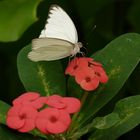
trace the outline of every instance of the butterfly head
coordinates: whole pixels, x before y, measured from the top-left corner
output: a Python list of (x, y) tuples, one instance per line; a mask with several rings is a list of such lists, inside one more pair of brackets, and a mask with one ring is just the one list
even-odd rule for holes
[(79, 42), (74, 45), (76, 45), (80, 48), (84, 47), (83, 46), (81, 42)]
[(78, 42), (74, 44), (74, 48), (72, 52), (72, 56), (77, 55), (75, 54), (80, 53), (80, 48), (82, 48), (83, 47), (81, 42)]

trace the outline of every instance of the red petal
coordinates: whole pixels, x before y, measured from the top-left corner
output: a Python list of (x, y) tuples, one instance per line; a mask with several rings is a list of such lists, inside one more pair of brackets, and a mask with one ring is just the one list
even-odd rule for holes
[(36, 109), (30, 106), (23, 106), (20, 111), (19, 114), (19, 116), (25, 115), (25, 117), (26, 119), (31, 118), (33, 119), (36, 118), (36, 117), (38, 113)]
[(42, 132), (46, 134), (48, 134), (49, 133), (46, 128), (47, 126), (46, 127), (47, 121), (45, 118), (37, 118), (35, 123), (37, 128)]
[(27, 119), (25, 120), (25, 124), (20, 128), (17, 130), (20, 132), (28, 132), (34, 129), (35, 127), (35, 119), (31, 118), (32, 119)]
[(38, 114), (37, 118), (41, 118), (50, 119), (50, 118), (52, 115), (55, 116), (57, 117), (55, 118), (59, 117), (59, 113), (58, 109), (52, 108), (48, 107), (50, 108), (46, 108), (40, 111)]
[(74, 75), (75, 69), (75, 67), (78, 66), (78, 60), (80, 59), (76, 58), (73, 58), (75, 59), (71, 60), (65, 71), (65, 74), (70, 74), (68, 75), (74, 76), (75, 74)]
[(9, 109), (7, 113), (8, 116), (18, 116), (21, 108), (21, 105), (17, 106), (14, 106)]
[(39, 93), (33, 92), (28, 92), (26, 93), (25, 93), (19, 96), (19, 97), (14, 100), (13, 99), (13, 103), (12, 101), (13, 105), (18, 105), (22, 103), (22, 101), (26, 100), (27, 101), (31, 101), (36, 99), (40, 96)]
[(71, 97), (65, 97), (61, 100), (67, 105), (65, 108), (65, 110), (69, 113), (74, 113), (79, 111), (81, 106), (81, 104), (79, 100), (75, 98)]
[(108, 80), (108, 75), (107, 77), (106, 73), (100, 73), (100, 77), (98, 77), (100, 82), (102, 83), (106, 83)]
[(88, 61), (91, 61), (92, 58), (80, 57), (78, 58), (74, 58), (70, 63), (66, 69), (65, 74), (68, 74), (72, 76), (76, 76), (81, 70), (81, 68), (89, 66), (88, 65)]
[(49, 133), (47, 129), (47, 122), (51, 120), (49, 119), (53, 116), (54, 118), (54, 115), (57, 119), (59, 116), (59, 111), (57, 109), (53, 108), (46, 108), (42, 110), (38, 113), (38, 115), (36, 121), (36, 127), (42, 132), (48, 134)]
[(68, 126), (67, 125), (62, 123), (62, 122), (57, 121), (56, 123), (47, 122), (47, 124), (46, 124), (48, 132), (52, 133), (53, 134), (57, 134), (62, 133), (68, 129)]
[(83, 74), (84, 73), (79, 72), (75, 77), (76, 82), (79, 84), (80, 84), (83, 79), (84, 79)]
[(23, 118), (22, 120), (17, 116), (18, 117), (7, 116), (6, 122), (9, 127), (14, 129), (18, 129), (22, 127), (24, 125), (25, 121)]
[(92, 67), (92, 68), (95, 72), (96, 75), (101, 83), (106, 83), (108, 80), (108, 76), (107, 76), (105, 71), (102, 67), (96, 66)]
[(67, 130), (71, 122), (71, 120), (70, 115), (66, 112), (62, 110), (59, 110), (60, 116), (59, 116), (57, 121), (55, 122), (48, 121), (47, 124), (47, 130), (51, 133), (55, 134), (62, 133)]
[(31, 106), (32, 106), (37, 109), (40, 109), (42, 106), (43, 108), (43, 106), (46, 102), (47, 101), (47, 97), (39, 97), (39, 98), (32, 102), (31, 101)]
[(102, 64), (98, 62), (93, 61), (92, 64), (96, 66), (102, 66)]
[(25, 122), (25, 124), (19, 129), (18, 130), (18, 131), (23, 132), (28, 132), (35, 128), (35, 120), (38, 113), (37, 110), (32, 107), (28, 106), (23, 106), (20, 111), (19, 115), (22, 116), (23, 115)]
[(65, 106), (66, 105), (62, 102), (61, 101), (62, 97), (58, 95), (53, 95), (49, 97), (48, 96), (46, 103), (48, 105), (55, 108), (64, 108)]
[(99, 80), (96, 78), (94, 78), (94, 80), (93, 78), (91, 82), (86, 82), (86, 80), (83, 80), (80, 84), (81, 87), (85, 90), (90, 91), (94, 90), (98, 87), (99, 83)]
[(100, 73), (105, 72), (105, 71), (102, 66), (93, 66), (92, 69), (96, 72)]
[(75, 77), (76, 82), (79, 84), (87, 77), (93, 78), (94, 76), (95, 78), (95, 74), (93, 70), (94, 69), (92, 69), (88, 67), (85, 67), (82, 69), (81, 70)]
[(70, 125), (71, 121), (70, 115), (65, 111), (61, 110), (58, 111), (60, 112), (59, 121), (60, 121), (67, 125), (68, 127)]
[(93, 60), (93, 58), (85, 57), (79, 57), (79, 61), (81, 62), (85, 61), (88, 62), (92, 62)]
[[(53, 108), (47, 108), (43, 110), (39, 112), (39, 113), (36, 120), (36, 127), (41, 131), (44, 133), (49, 133), (47, 132), (51, 133), (56, 134), (64, 132), (68, 127), (70, 124), (71, 120), (69, 115), (66, 111), (60, 110)], [(52, 120), (55, 118), (57, 120)]]

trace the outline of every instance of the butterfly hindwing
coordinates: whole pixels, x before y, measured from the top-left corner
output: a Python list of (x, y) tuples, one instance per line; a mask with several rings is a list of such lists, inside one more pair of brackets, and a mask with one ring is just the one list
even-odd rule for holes
[(34, 39), (32, 42), (32, 47), (33, 47), (32, 51), (28, 54), (28, 58), (32, 60), (33, 61), (48, 61), (55, 60), (59, 59), (64, 58), (71, 55), (72, 49), (73, 51), (74, 45), (71, 43), (66, 41), (53, 38), (37, 38), (39, 39)]

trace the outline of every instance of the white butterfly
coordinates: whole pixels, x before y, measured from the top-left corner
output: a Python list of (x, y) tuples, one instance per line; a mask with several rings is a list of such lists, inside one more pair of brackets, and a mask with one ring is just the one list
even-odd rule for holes
[(76, 29), (72, 20), (71, 19), (63, 9), (57, 5), (52, 5), (50, 8), (48, 18), (46, 22), (45, 28), (42, 30), (40, 35), (39, 38), (33, 39), (32, 42), (32, 51), (28, 53), (28, 58), (33, 61), (48, 61), (61, 59), (69, 56), (73, 56), (80, 52), (80, 48), (82, 47), (82, 43), (78, 42), (78, 37)]

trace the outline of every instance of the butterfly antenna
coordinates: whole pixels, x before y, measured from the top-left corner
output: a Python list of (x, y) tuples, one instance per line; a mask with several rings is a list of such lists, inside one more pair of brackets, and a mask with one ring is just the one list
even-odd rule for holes
[(73, 56), (72, 54), (70, 57), (69, 55), (69, 60), (68, 64), (69, 64), (72, 58), (76, 58), (76, 55)]
[[(83, 56), (86, 56), (86, 54), (88, 54), (88, 51), (87, 48), (83, 46), (82, 48), (83, 48), (83, 51), (81, 51), (81, 52)], [(84, 52), (83, 52), (84, 51)]]
[(72, 56), (69, 57), (68, 66), (71, 60)]

